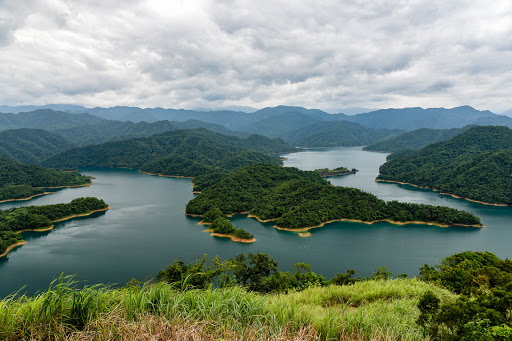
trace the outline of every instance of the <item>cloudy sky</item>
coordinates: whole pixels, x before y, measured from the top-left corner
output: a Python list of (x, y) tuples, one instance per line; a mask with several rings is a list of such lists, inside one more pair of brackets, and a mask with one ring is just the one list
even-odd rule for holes
[(381, 108), (414, 106), (431, 107), (469, 105), (498, 112), (512, 108), (512, 0), (394, 0), (261, 0), (257, 1), (217, 0), (0, 0), (0, 104), (8, 105), (62, 103), (96, 106), (130, 105), (146, 107), (193, 108), (217, 108), (233, 106), (265, 107), (283, 104), (318, 108), (333, 112), (340, 108), (353, 107)]

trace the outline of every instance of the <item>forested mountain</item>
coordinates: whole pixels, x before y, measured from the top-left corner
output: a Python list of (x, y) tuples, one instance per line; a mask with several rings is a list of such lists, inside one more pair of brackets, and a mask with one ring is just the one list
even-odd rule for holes
[(259, 164), (236, 170), (217, 180), (197, 178), (194, 182), (201, 194), (189, 202), (186, 209), (187, 214), (202, 215), (213, 209), (218, 209), (224, 214), (247, 212), (263, 220), (277, 220), (278, 227), (294, 229), (318, 226), (329, 221), (347, 219), (371, 222), (382, 220), (389, 220), (398, 222), (419, 221), (448, 225), (480, 225), (480, 220), (472, 214), (445, 207), (382, 201), (373, 195), (357, 189), (332, 186), (314, 171), (302, 171), (295, 168), (281, 167), (268, 164)]
[(401, 129), (409, 131), (422, 128), (442, 129), (457, 128), (461, 128), (467, 125), (500, 125), (512, 127), (512, 118), (501, 115), (497, 115), (489, 111), (480, 111), (468, 106), (463, 106), (450, 109), (440, 108), (431, 108), (427, 109), (419, 108), (389, 109), (384, 109), (362, 114), (351, 116), (347, 116), (347, 120), (358, 123), (364, 126), (372, 128), (380, 128)]
[(91, 183), (90, 178), (81, 175), (77, 173), (73, 173), (52, 169), (45, 168), (37, 165), (28, 165), (2, 157), (0, 157), (0, 201), (6, 200), (27, 198), (36, 195), (44, 193), (42, 188), (66, 186), (73, 186), (86, 185)]
[(220, 125), (194, 120), (190, 120), (183, 122), (160, 121), (149, 123), (144, 121), (136, 123), (129, 121), (124, 122), (118, 121), (104, 120), (100, 122), (88, 124), (65, 129), (59, 129), (54, 131), (79, 145), (98, 144), (109, 141), (116, 141), (139, 137), (145, 137), (164, 132), (181, 129), (187, 129), (204, 128), (224, 134), (229, 135), (243, 136), (247, 134), (232, 131)]
[(450, 140), (430, 145), (413, 154), (394, 158), (380, 167), (380, 173), (377, 179), (411, 183), (418, 186), (434, 188), (442, 192), (488, 203), (512, 205), (512, 130), (506, 127), (487, 126), (485, 127), (474, 127)]
[(61, 136), (42, 129), (35, 129), (23, 128), (21, 129), (16, 129), (0, 131), (0, 155), (5, 157), (25, 163), (38, 163), (47, 158), (62, 151), (69, 149), (75, 146), (74, 144)]
[(177, 130), (142, 138), (138, 138), (76, 148), (63, 152), (46, 160), (43, 164), (53, 167), (71, 168), (88, 167), (116, 167), (139, 168), (145, 172), (171, 175), (196, 176), (207, 171), (231, 169), (233, 165), (241, 164), (241, 166), (258, 162), (265, 162), (280, 163), (280, 159), (276, 156), (265, 155), (260, 152), (271, 153), (289, 152), (297, 150), (280, 139), (272, 139), (256, 135), (252, 135), (245, 139), (233, 136), (228, 136), (202, 129), (194, 129), (192, 130)]
[(329, 121), (317, 122), (287, 134), (284, 139), (295, 146), (318, 147), (351, 146), (357, 146), (366, 145), (383, 139), (387, 137), (394, 136), (403, 133), (403, 130), (393, 129), (377, 129), (367, 128), (357, 123), (341, 120), (343, 121)]
[(418, 150), (430, 144), (448, 140), (464, 132), (473, 127), (474, 126), (467, 126), (462, 128), (442, 129), (437, 129), (423, 128), (404, 133), (394, 137), (387, 138), (376, 143), (371, 144), (362, 149), (365, 150), (394, 153), (399, 151), (408, 150)]
[(99, 122), (103, 120), (99, 117), (87, 114), (71, 114), (66, 112), (56, 111), (48, 109), (41, 109), (30, 112), (24, 112), (16, 114), (8, 113), (0, 113), (0, 130), (24, 128), (35, 128), (53, 131), (57, 129), (63, 129), (94, 122)]

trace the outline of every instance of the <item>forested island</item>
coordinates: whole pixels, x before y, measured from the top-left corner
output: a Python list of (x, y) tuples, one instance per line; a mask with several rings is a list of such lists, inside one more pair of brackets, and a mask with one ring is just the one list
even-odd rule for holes
[(192, 129), (190, 130), (177, 130), (146, 137), (106, 143), (71, 149), (46, 160), (44, 164), (51, 167), (75, 169), (81, 167), (136, 168), (145, 173), (173, 176), (194, 177), (214, 172), (222, 172), (257, 163), (264, 163), (283, 164), (278, 156), (267, 154), (274, 153), (292, 152), (298, 150), (280, 139), (272, 139), (258, 135), (252, 135), (246, 138), (224, 135), (203, 129)]
[(338, 168), (331, 169), (327, 168), (313, 170), (322, 177), (329, 177), (354, 174), (359, 171), (353, 167), (350, 171), (348, 168), (344, 167), (336, 167)]
[(107, 210), (109, 207), (103, 200), (92, 197), (73, 199), (70, 203), (38, 206), (31, 206), (12, 208), (4, 210), (0, 210), (0, 254), (5, 255), (5, 252), (9, 247), (23, 241), (19, 233), (26, 231), (39, 230), (47, 230), (53, 228), (53, 223), (84, 215), (88, 215), (94, 212)]
[(261, 221), (275, 221), (278, 228), (300, 231), (321, 226), (328, 222), (345, 220), (370, 223), (384, 221), (401, 224), (408, 223), (420, 223), (444, 226), (482, 226), (479, 218), (469, 213), (446, 207), (418, 204), (402, 203), (395, 201), (386, 202), (358, 189), (332, 186), (314, 171), (302, 171), (298, 169), (267, 164), (260, 164), (242, 168), (216, 179), (201, 177), (194, 181), (197, 190), (202, 193), (187, 204), (186, 213), (192, 215), (203, 215), (213, 209), (218, 209), (225, 215), (244, 213), (256, 217)]
[(506, 127), (488, 126), (484, 127), (475, 127), (447, 141), (430, 145), (412, 154), (400, 156), (390, 160), (380, 167), (378, 181), (384, 181), (404, 183), (437, 190), (442, 193), (483, 203), (501, 205), (512, 205), (512, 130)]
[(28, 165), (2, 157), (0, 157), (0, 202), (3, 201), (29, 199), (35, 196), (45, 194), (45, 188), (86, 186), (91, 184), (91, 178), (77, 173), (51, 169), (36, 165)]
[(212, 208), (205, 213), (202, 220), (199, 224), (208, 225), (211, 227), (207, 230), (211, 232), (213, 236), (221, 236), (230, 237), (234, 241), (247, 243), (251, 243), (255, 241), (254, 236), (241, 228), (235, 227), (231, 223), (222, 212), (219, 208)]

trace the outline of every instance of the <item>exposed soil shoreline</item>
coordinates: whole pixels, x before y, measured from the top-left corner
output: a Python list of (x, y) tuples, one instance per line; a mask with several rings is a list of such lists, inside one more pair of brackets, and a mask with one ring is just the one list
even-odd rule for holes
[[(387, 222), (396, 225), (418, 224), (425, 225), (444, 227), (458, 226), (465, 227), (474, 227), (481, 228), (486, 226), (484, 225), (473, 225), (457, 224), (449, 225), (432, 222), (414, 221), (407, 221), (403, 222), (386, 219), (382, 219), (369, 222), (355, 219), (339, 218), (341, 219), (337, 219), (324, 222), (316, 226), (312, 226), (293, 229), (289, 228), (285, 228), (274, 225), (273, 227), (279, 230), (303, 233), (315, 228), (323, 227), (324, 225), (335, 222), (353, 222), (366, 224), (370, 225), (376, 223), (383, 222)], [(258, 217), (247, 212), (236, 212), (225, 216), (231, 217), (234, 215), (247, 215), (247, 218), (256, 218), (259, 222), (264, 223), (278, 220), (278, 218), (272, 219), (264, 220)], [(196, 217), (202, 217), (202, 215), (187, 214), (185, 215)], [(201, 222), (199, 224), (207, 224)], [(302, 237), (306, 237), (304, 234)]]
[[(23, 198), (12, 199), (8, 199), (0, 201), (0, 203), (16, 201), (24, 201), (32, 199), (39, 196), (48, 195), (53, 193), (55, 192), (43, 192), (45, 193), (36, 194), (29, 197)], [(79, 185), (60, 186), (52, 187), (35, 187), (33, 188), (44, 189), (50, 189), (69, 188), (86, 187), (91, 186), (93, 182), (91, 181), (90, 183)]]
[(5, 253), (0, 254), (0, 258), (7, 256), (7, 254), (15, 248), (22, 245), (26, 244), (26, 241), (21, 241), (19, 242), (18, 242), (9, 246), (4, 252)]
[(376, 179), (377, 182), (395, 183), (399, 184), (408, 185), (419, 188), (431, 190), (437, 192), (442, 195), (450, 196), (457, 199), (462, 199), (468, 201), (482, 204), (486, 205), (503, 207), (507, 207), (510, 205), (503, 204), (489, 203), (472, 199), (464, 197), (459, 196), (449, 193), (440, 192), (440, 190), (434, 188), (421, 186), (410, 183), (391, 180)]

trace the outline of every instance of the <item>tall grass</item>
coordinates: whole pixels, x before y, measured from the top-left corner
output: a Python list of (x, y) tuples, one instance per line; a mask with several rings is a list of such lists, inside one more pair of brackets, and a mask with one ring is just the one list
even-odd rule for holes
[(144, 340), (163, 339), (206, 340), (295, 340), (332, 339), (341, 340), (418, 340), (421, 335), (415, 323), (418, 312), (416, 307), (419, 297), (428, 290), (433, 291), (443, 300), (451, 300), (454, 296), (443, 289), (415, 280), (366, 281), (350, 286), (313, 287), (300, 292), (265, 296), (247, 292), (239, 287), (219, 289), (181, 291), (171, 285), (163, 283), (150, 283), (118, 289), (113, 289), (99, 285), (78, 288), (72, 277), (62, 277), (52, 283), (46, 291), (33, 298), (10, 296), (0, 301), (0, 340)]

